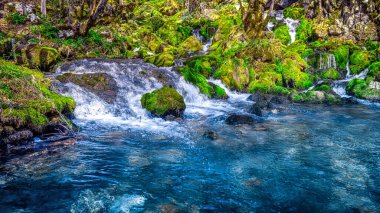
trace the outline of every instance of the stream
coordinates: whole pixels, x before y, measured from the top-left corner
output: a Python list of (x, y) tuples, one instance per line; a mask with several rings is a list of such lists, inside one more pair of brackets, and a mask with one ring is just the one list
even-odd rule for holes
[[(172, 68), (160, 68), (135, 60), (79, 60), (62, 66), (57, 70), (58, 74), (69, 72), (80, 73), (106, 73), (114, 78), (119, 89), (116, 101), (111, 105), (84, 89), (71, 83), (61, 86), (62, 93), (74, 97), (78, 104), (74, 121), (80, 129), (77, 144), (56, 152), (40, 152), (17, 156), (0, 156), (0, 200), (1, 212), (40, 212), (47, 209), (51, 212), (247, 212), (378, 212), (380, 208), (380, 108), (370, 105), (340, 105), (334, 106), (289, 104), (268, 112), (254, 125), (228, 126), (224, 121), (231, 113), (246, 114), (253, 102), (247, 100), (249, 94), (242, 94), (229, 91), (218, 79), (209, 81), (227, 89), (229, 100), (210, 100), (200, 94), (198, 88), (188, 83)], [(170, 83), (184, 96), (187, 108), (182, 122), (170, 122), (151, 117), (140, 105), (140, 98), (145, 93), (161, 87), (162, 83), (153, 78), (146, 78), (142, 73), (153, 70), (170, 79)]]

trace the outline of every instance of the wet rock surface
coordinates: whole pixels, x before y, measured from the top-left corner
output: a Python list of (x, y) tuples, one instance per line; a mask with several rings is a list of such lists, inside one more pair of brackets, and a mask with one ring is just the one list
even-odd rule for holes
[(256, 123), (256, 120), (252, 117), (248, 115), (244, 115), (234, 114), (228, 117), (225, 122), (229, 125), (241, 125), (245, 124), (248, 125), (252, 125)]
[(118, 89), (116, 81), (109, 75), (105, 73), (77, 74), (70, 73), (66, 73), (57, 77), (57, 79), (63, 83), (68, 83), (70, 82), (87, 89), (101, 98), (106, 102), (110, 104), (114, 103), (117, 97)]

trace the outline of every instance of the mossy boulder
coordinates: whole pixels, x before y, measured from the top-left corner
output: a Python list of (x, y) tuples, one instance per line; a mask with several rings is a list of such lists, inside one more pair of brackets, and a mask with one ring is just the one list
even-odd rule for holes
[(353, 52), (350, 57), (350, 67), (352, 74), (357, 74), (361, 72), (369, 66), (374, 59), (373, 55), (369, 54), (371, 53), (365, 50), (359, 50), (354, 52)]
[(300, 23), (296, 30), (296, 40), (307, 41), (311, 39), (313, 35), (314, 26), (312, 21), (311, 21), (307, 19), (302, 19), (301, 18)]
[(346, 70), (346, 67), (349, 60), (350, 52), (349, 46), (345, 45), (341, 45), (343, 46), (340, 46), (333, 51), (333, 55), (334, 54), (337, 66), (340, 70)]
[(17, 58), (18, 63), (22, 65), (26, 65), (30, 68), (36, 69), (40, 69), (42, 71), (47, 72), (51, 71), (55, 64), (59, 61), (60, 55), (59, 51), (57, 49), (45, 46), (41, 46), (36, 44), (31, 44), (29, 45), (28, 45), (23, 48), (17, 50), (16, 54), (18, 55), (18, 60)]
[(296, 103), (305, 103), (324, 104), (337, 104), (342, 102), (341, 98), (329, 92), (324, 91), (320, 91), (312, 90), (314, 91), (309, 91), (305, 93), (296, 93), (291, 95), (291, 100)]
[(287, 45), (290, 43), (291, 39), (289, 32), (289, 29), (287, 25), (283, 25), (279, 27), (278, 27), (274, 30), (274, 34), (276, 38), (280, 40), (282, 44)]
[(190, 36), (190, 37), (186, 39), (183, 43), (181, 43), (179, 47), (179, 51), (180, 55), (184, 55), (189, 52), (194, 52), (203, 50), (203, 47), (199, 40), (194, 36)]
[(87, 89), (98, 96), (106, 102), (110, 104), (114, 103), (116, 99), (118, 92), (117, 82), (109, 75), (105, 73), (94, 73), (82, 74), (66, 73), (56, 77), (60, 82), (64, 83), (68, 83), (70, 82), (80, 86)]
[(335, 69), (333, 68), (328, 70), (324, 72), (323, 71), (322, 78), (325, 79), (337, 80), (341, 78), (340, 73)]
[(350, 81), (346, 87), (346, 90), (349, 94), (361, 99), (365, 99), (367, 100), (379, 102), (380, 100), (380, 91), (379, 89), (372, 86), (373, 85), (373, 81), (369, 78), (367, 80), (359, 79), (354, 79)]
[(144, 59), (145, 62), (153, 64), (159, 67), (169, 67), (174, 65), (174, 57), (171, 53), (167, 53), (166, 52), (152, 56), (149, 56)]
[(51, 85), (49, 81), (45, 79), (42, 73), (15, 65), (9, 62), (0, 60), (0, 95), (1, 99), (0, 104), (0, 127), (4, 129), (4, 127), (11, 128), (15, 131), (1, 133), (0, 143), (11, 142), (16, 142), (15, 138), (23, 138), (24, 134), (20, 134), (27, 130), (33, 133), (33, 135), (38, 135), (44, 132), (47, 126), (52, 125), (60, 125), (67, 126), (67, 130), (73, 127), (64, 115), (70, 115), (74, 110), (76, 105), (74, 99), (60, 95), (51, 90)]
[(289, 6), (291, 7), (286, 7), (283, 12), (285, 18), (297, 19), (301, 19), (304, 15), (304, 9), (305, 8), (299, 7)]
[(3, 57), (9, 57), (11, 56), (12, 48), (11, 39), (9, 38), (3, 38), (5, 39), (0, 39), (0, 56)]
[(172, 15), (176, 14), (179, 9), (179, 5), (178, 5), (177, 1), (173, 0), (169, 0), (164, 4), (165, 5), (161, 7), (160, 10), (161, 13), (168, 16), (172, 16)]
[(370, 65), (369, 67), (369, 71), (368, 75), (375, 78), (375, 80), (380, 81), (380, 61), (376, 62)]
[(215, 78), (220, 79), (230, 88), (242, 91), (247, 87), (250, 81), (250, 72), (253, 71), (244, 61), (245, 60), (235, 58), (233, 59), (227, 59), (216, 71), (214, 75)]
[(169, 116), (173, 116), (177, 118), (182, 117), (186, 107), (184, 100), (181, 94), (178, 93), (175, 89), (168, 87), (164, 87), (154, 91), (150, 93), (147, 93), (142, 96), (141, 101), (142, 107), (146, 109), (154, 115), (163, 118), (165, 118)]

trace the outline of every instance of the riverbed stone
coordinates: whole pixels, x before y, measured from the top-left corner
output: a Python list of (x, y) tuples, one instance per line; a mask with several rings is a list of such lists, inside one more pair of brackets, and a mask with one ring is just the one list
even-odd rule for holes
[(225, 122), (229, 125), (241, 125), (245, 124), (248, 125), (252, 125), (257, 122), (256, 121), (253, 117), (249, 115), (233, 114), (227, 118)]

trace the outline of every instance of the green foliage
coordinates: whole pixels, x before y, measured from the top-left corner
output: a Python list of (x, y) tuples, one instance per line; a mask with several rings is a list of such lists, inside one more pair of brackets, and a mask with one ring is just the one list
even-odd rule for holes
[(88, 41), (96, 45), (101, 45), (103, 44), (105, 40), (100, 34), (95, 31), (91, 29), (90, 29), (87, 36)]
[(341, 45), (343, 46), (340, 46), (333, 51), (338, 68), (342, 69), (340, 70), (345, 70), (346, 68), (347, 63), (349, 59), (349, 57), (350, 51), (349, 46), (345, 45)]
[(214, 90), (212, 86), (210, 86), (205, 77), (199, 73), (187, 67), (180, 70), (186, 81), (190, 82), (197, 86), (200, 90), (200, 92), (211, 98), (214, 92)]
[(0, 98), (10, 104), (2, 106), (3, 110), (0, 115), (2, 120), (11, 125), (17, 128), (33, 125), (34, 130), (39, 129), (46, 125), (50, 117), (62, 113), (72, 113), (75, 107), (75, 103), (73, 99), (65, 96), (59, 95), (50, 90), (50, 82), (45, 79), (42, 73), (32, 70), (17, 66), (11, 63), (0, 60)]
[(332, 92), (332, 90), (330, 86), (325, 84), (322, 85), (317, 87), (313, 90), (317, 91)]
[(150, 93), (147, 93), (142, 96), (141, 101), (142, 107), (146, 109), (152, 113), (158, 116), (166, 116), (168, 112), (172, 111), (173, 112), (184, 111), (186, 107), (184, 100), (184, 99), (175, 89), (168, 87), (164, 87), (162, 88), (154, 91)]
[(58, 31), (59, 31), (57, 27), (53, 26), (53, 24), (52, 23), (47, 21), (43, 21), (43, 23), (39, 25), (35, 25), (31, 27), (31, 31), (35, 34), (38, 34), (45, 37), (45, 38), (52, 39), (57, 38), (58, 36)]
[(322, 74), (322, 78), (324, 79), (328, 79), (337, 80), (341, 78), (339, 77), (341, 77), (339, 72), (333, 68), (331, 69), (326, 71)]
[(309, 19), (302, 19), (301, 18), (300, 23), (296, 30), (296, 40), (308, 41), (312, 38), (313, 34), (313, 22), (308, 20)]
[(289, 29), (287, 25), (283, 25), (279, 27), (278, 27), (274, 30), (274, 34), (276, 38), (280, 40), (282, 44), (287, 45), (290, 43), (291, 39), (289, 32)]
[(13, 12), (15, 13), (11, 13), (7, 18), (8, 21), (13, 24), (20, 25), (25, 24), (27, 19), (27, 17), (17, 12)]
[(304, 17), (304, 8), (300, 7), (297, 7), (292, 6), (285, 8), (283, 12), (285, 18), (289, 18), (297, 20), (298, 18), (298, 20)]
[(369, 88), (369, 84), (371, 80), (371, 79), (364, 80), (360, 79), (354, 79), (350, 81), (346, 87), (348, 94), (353, 95), (356, 97), (363, 99), (371, 100), (375, 100), (379, 101), (380, 99), (380, 91), (378, 90)]
[(369, 71), (368, 75), (374, 77), (378, 80), (380, 80), (380, 61), (373, 63), (369, 66)]
[(373, 59), (373, 58), (369, 52), (365, 50), (360, 50), (353, 52), (353, 53), (350, 57), (350, 65), (351, 71), (353, 74), (357, 74), (359, 73), (368, 67)]

